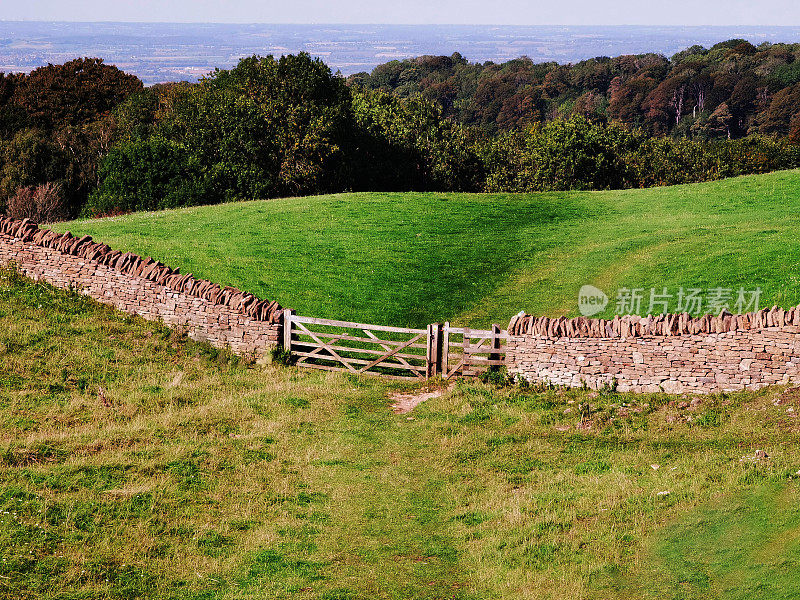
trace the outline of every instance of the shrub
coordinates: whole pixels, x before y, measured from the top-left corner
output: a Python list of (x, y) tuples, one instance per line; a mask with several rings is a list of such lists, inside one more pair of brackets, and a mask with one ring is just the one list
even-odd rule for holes
[(625, 155), (639, 146), (640, 140), (639, 136), (618, 125), (593, 122), (582, 116), (574, 116), (566, 120), (553, 121), (544, 125), (536, 124), (524, 133), (510, 134), (500, 138), (489, 146), (485, 154), (488, 191), (516, 191), (520, 192), (562, 190), (617, 189), (633, 186), (635, 182), (633, 175), (624, 159)]
[(15, 194), (9, 198), (6, 211), (9, 217), (17, 219), (29, 219), (36, 222), (49, 222), (66, 219), (69, 215), (62, 185), (56, 182), (48, 182), (37, 186), (24, 186), (17, 188)]
[(515, 377), (508, 374), (506, 366), (490, 366), (487, 370), (480, 374), (479, 378), (483, 383), (499, 387), (514, 385), (516, 380)]
[(285, 350), (283, 347), (277, 346), (270, 351), (271, 361), (274, 364), (278, 364), (286, 366), (291, 366), (296, 362), (298, 357), (292, 355), (291, 351)]
[(210, 202), (199, 182), (198, 168), (190, 163), (188, 153), (182, 145), (157, 137), (120, 144), (111, 149), (100, 165), (100, 185), (91, 196), (83, 212), (88, 216), (98, 216), (132, 211), (151, 210), (189, 206)]

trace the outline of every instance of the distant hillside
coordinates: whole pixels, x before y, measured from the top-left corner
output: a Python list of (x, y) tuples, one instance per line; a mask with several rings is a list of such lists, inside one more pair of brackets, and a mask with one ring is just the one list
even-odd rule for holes
[(614, 313), (617, 294), (625, 288), (643, 290), (640, 312), (647, 312), (650, 290), (672, 294), (670, 311), (678, 310), (679, 290), (701, 289), (704, 303), (688, 312), (720, 311), (711, 307), (709, 290), (728, 288), (732, 305), (740, 288), (748, 292), (761, 288), (760, 306), (788, 306), (800, 303), (800, 170), (693, 185), (622, 191), (525, 194), (470, 194), (380, 193), (346, 194), (237, 203), (65, 223), (57, 227), (77, 235), (89, 234), (112, 247), (154, 257), (186, 272), (278, 300), (302, 314), (384, 324), (418, 326), (437, 321), (482, 327), (495, 322), (505, 325), (518, 310), (547, 315), (578, 314), (578, 290), (589, 283), (605, 291), (612, 298), (606, 314)]
[(440, 104), (446, 115), (467, 124), (478, 125), (492, 131), (513, 129), (530, 123), (575, 114), (612, 119), (634, 126), (642, 126), (651, 134), (671, 134), (703, 138), (736, 137), (756, 133), (800, 136), (800, 44), (763, 43), (756, 47), (742, 38), (714, 44), (709, 50), (698, 44), (669, 57), (654, 53), (595, 58), (565, 65), (554, 61), (537, 63), (525, 57), (501, 63), (470, 63), (458, 53), (448, 56), (426, 56), (383, 64), (371, 71), (350, 76), (349, 82), (370, 89), (385, 89), (403, 98), (419, 94)]

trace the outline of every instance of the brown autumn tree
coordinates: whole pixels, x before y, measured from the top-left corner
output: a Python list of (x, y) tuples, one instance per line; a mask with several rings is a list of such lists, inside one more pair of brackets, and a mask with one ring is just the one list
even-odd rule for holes
[(624, 123), (637, 125), (641, 123), (643, 119), (642, 105), (649, 94), (659, 83), (651, 77), (641, 76), (624, 81), (620, 77), (613, 80), (609, 89), (609, 100), (608, 115), (613, 119)]
[(14, 95), (20, 82), (26, 75), (9, 73), (11, 74), (0, 73), (0, 136), (5, 137), (9, 137), (24, 124), (25, 120), (24, 112), (19, 107), (14, 105), (13, 101)]
[(734, 116), (726, 103), (721, 103), (709, 117), (707, 127), (708, 132), (715, 136), (724, 136), (731, 140), (732, 125), (734, 122)]
[(764, 112), (760, 122), (760, 129), (762, 133), (776, 133), (780, 135), (787, 135), (790, 130), (790, 124), (792, 120), (800, 111), (800, 82), (792, 86), (784, 88), (775, 93), (769, 105)]
[(688, 102), (689, 85), (686, 76), (676, 76), (661, 83), (650, 93), (642, 104), (642, 109), (645, 113), (645, 117), (653, 132), (657, 134), (665, 134), (674, 126), (678, 124), (686, 113)]
[(796, 145), (800, 145), (800, 112), (793, 117), (790, 128), (790, 132), (787, 139), (790, 143)]
[(25, 112), (29, 125), (46, 130), (80, 126), (95, 120), (108, 113), (130, 95), (143, 89), (143, 84), (136, 76), (125, 73), (114, 66), (104, 64), (101, 58), (79, 58), (60, 65), (49, 65), (36, 69), (18, 83), (12, 101)]
[(3, 150), (0, 154), (0, 207), (12, 198), (24, 196), (24, 190), (17, 194), (22, 188), (47, 184), (63, 193), (65, 210), (75, 215), (89, 194), (97, 185), (97, 169), (99, 161), (106, 153), (111, 143), (114, 127), (111, 111), (127, 98), (144, 88), (139, 79), (95, 58), (81, 58), (59, 65), (49, 65), (36, 69), (29, 74), (0, 78), (0, 133), (4, 139)]

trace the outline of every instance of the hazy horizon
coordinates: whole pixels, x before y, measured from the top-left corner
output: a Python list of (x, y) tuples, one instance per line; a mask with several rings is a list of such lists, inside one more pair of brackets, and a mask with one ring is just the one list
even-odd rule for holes
[(193, 82), (217, 68), (231, 68), (243, 56), (272, 54), (277, 56), (304, 51), (323, 60), (334, 70), (346, 75), (362, 71), (370, 71), (379, 64), (422, 55), (450, 55), (457, 51), (471, 62), (503, 62), (526, 55), (536, 62), (572, 63), (594, 57), (653, 52), (669, 56), (695, 44), (710, 45), (732, 38), (745, 38), (757, 45), (763, 42), (800, 42), (800, 26), (632, 26), (549, 25), (537, 26), (486, 25), (278, 24), (173, 23), (101, 21), (18, 21), (0, 20), (0, 72), (26, 72), (49, 63), (58, 64), (77, 57), (95, 56), (138, 76), (147, 84), (184, 80)]

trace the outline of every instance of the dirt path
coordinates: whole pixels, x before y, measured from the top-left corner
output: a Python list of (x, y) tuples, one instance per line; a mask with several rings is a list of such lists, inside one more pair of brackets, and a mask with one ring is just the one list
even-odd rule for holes
[(405, 393), (393, 393), (388, 396), (393, 402), (391, 408), (395, 414), (406, 414), (410, 412), (418, 405), (430, 399), (438, 397), (453, 388), (452, 384), (448, 389), (439, 389), (427, 392)]

